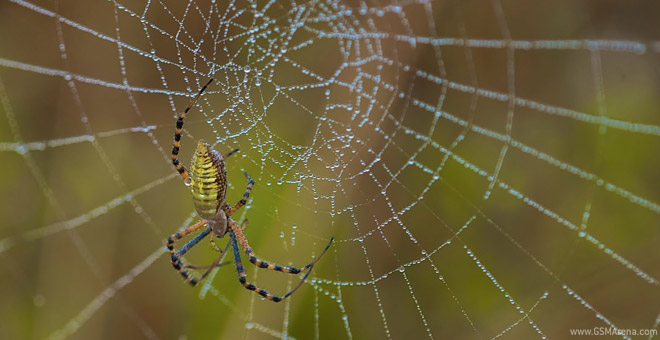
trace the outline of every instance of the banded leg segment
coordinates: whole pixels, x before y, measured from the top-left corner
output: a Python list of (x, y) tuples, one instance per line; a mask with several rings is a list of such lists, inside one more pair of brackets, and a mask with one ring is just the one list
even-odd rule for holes
[(229, 232), (230, 237), (234, 255), (237, 273), (238, 273), (239, 281), (245, 288), (249, 290), (254, 291), (258, 294), (267, 299), (275, 302), (279, 302), (287, 298), (295, 292), (303, 283), (311, 272), (307, 272), (297, 285), (291, 290), (285, 294), (281, 297), (270, 294), (267, 290), (258, 288), (258, 287), (251, 283), (247, 282), (247, 275), (244, 267), (241, 260), (240, 256), (240, 252), (236, 236), (232, 228)]
[(249, 245), (247, 239), (240, 228), (233, 219), (228, 219), (228, 225), (238, 239), (248, 258), (251, 263), (260, 268), (264, 268), (277, 271), (294, 274), (297, 274), (308, 269), (311, 269), (316, 262), (325, 254), (331, 245), (334, 238), (332, 237), (327, 245), (324, 249), (313, 261), (301, 268), (298, 268), (290, 266), (281, 266), (277, 264), (271, 264), (256, 257), (256, 256)]
[(250, 195), (252, 189), (254, 185), (254, 182), (250, 176), (247, 172), (244, 172), (245, 175), (248, 181), (248, 184), (245, 192), (242, 199), (232, 207), (229, 209), (225, 211), (227, 216), (229, 217), (239, 209), (245, 205)]
[(179, 114), (176, 123), (176, 127), (174, 135), (174, 139), (172, 151), (172, 162), (176, 169), (180, 174), (183, 179), (186, 180), (190, 177), (185, 166), (182, 165), (178, 159), (178, 154), (180, 149), (181, 143), (181, 135), (184, 122), (184, 119), (189, 111), (195, 104), (202, 94), (211, 83), (214, 79), (212, 77), (200, 90), (198, 93), (191, 101), (184, 111)]
[(207, 220), (201, 220), (201, 221), (181, 231), (171, 235), (168, 238), (167, 247), (170, 253), (170, 254), (174, 255), (175, 251), (173, 246), (176, 241), (196, 231), (200, 228), (204, 226), (208, 223)]
[(223, 155), (223, 159), (225, 159), (229, 157), (239, 151), (238, 147), (237, 149), (232, 150), (226, 154)]
[(215, 238), (213, 234), (210, 238), (210, 241), (211, 247), (219, 253), (222, 254), (223, 252), (223, 250), (222, 250), (217, 246), (215, 242)]
[(179, 232), (175, 233), (168, 238), (167, 247), (171, 255), (171, 261), (172, 265), (180, 274), (183, 277), (184, 281), (194, 286), (199, 282), (199, 279), (194, 278), (192, 274), (187, 271), (187, 267), (193, 269), (196, 267), (185, 264), (182, 260), (181, 257), (194, 246), (211, 232), (212, 228), (208, 227), (177, 251), (174, 251), (174, 243), (178, 240), (208, 224), (207, 220), (203, 220)]

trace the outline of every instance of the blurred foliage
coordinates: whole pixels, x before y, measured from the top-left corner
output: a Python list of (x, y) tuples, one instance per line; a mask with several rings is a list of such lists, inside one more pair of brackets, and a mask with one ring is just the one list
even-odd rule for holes
[[(310, 22), (296, 31), (290, 46), (312, 38), (312, 45), (284, 53), (282, 61), (269, 66), (274, 54), (258, 54), (289, 32), (292, 3), (274, 2), (268, 13), (277, 28), (259, 40), (248, 42), (247, 28), (262, 29), (248, 2), (219, 2), (210, 15), (210, 0), (151, 2), (51, 1), (0, 1), (0, 158), (0, 191), (4, 204), (0, 205), (0, 289), (5, 292), (0, 307), (0, 334), (7, 339), (43, 338), (71, 326), (75, 339), (158, 338), (270, 338), (285, 333), (297, 339), (350, 337), (358, 339), (392, 337), (491, 338), (503, 332), (508, 339), (537, 337), (529, 319), (551, 338), (567, 338), (568, 328), (591, 328), (605, 324), (561, 287), (565, 284), (620, 328), (656, 328), (660, 290), (561, 223), (495, 184), (489, 199), (483, 199), (491, 181), (457, 161), (451, 154), (493, 175), (506, 143), (471, 129), (474, 125), (506, 136), (509, 104), (431, 82), (414, 71), (420, 70), (452, 82), (621, 121), (660, 127), (658, 2), (526, 1), (406, 2), (399, 12), (357, 14), (364, 3), (308, 2), (309, 16), (335, 11), (338, 3), (352, 9), (351, 19)], [(221, 153), (239, 147), (240, 153), (228, 159), (229, 203), (240, 199), (245, 187), (244, 170), (256, 179), (252, 200), (239, 219), (249, 218), (248, 237), (258, 256), (282, 264), (304, 265), (334, 236), (337, 242), (313, 270), (318, 281), (303, 286), (286, 304), (265, 302), (239, 285), (233, 265), (221, 268), (206, 287), (190, 288), (173, 271), (163, 247), (166, 237), (195, 218), (188, 191), (168, 162), (175, 116), (210, 75), (217, 79), (186, 121), (181, 158), (187, 166), (197, 139), (211, 141)], [(660, 217), (656, 212), (509, 144), (497, 179), (585, 231), (653, 278), (660, 278)], [(657, 204), (660, 200), (660, 140), (657, 135), (637, 133), (516, 106), (511, 119), (511, 138)], [(644, 54), (580, 49), (518, 49), (453, 46), (433, 47), (390, 38), (397, 35), (419, 37), (532, 40), (602, 39), (641, 42), (647, 49)], [(297, 283), (295, 277), (248, 268), (248, 279), (278, 295)], [(358, 40), (314, 37), (315, 31), (341, 31), (389, 33), (390, 39), (362, 38)], [(205, 240), (187, 256), (194, 263), (210, 263), (215, 256)], [(413, 104), (416, 99), (470, 123), (468, 129)], [(264, 69), (262, 85), (242, 86), (244, 65), (250, 63), (253, 71)], [(358, 67), (342, 60), (342, 49), (356, 59), (376, 55), (401, 63), (392, 67), (378, 58)], [(351, 127), (352, 142), (345, 142), (337, 131), (341, 125)], [(514, 308), (495, 282), (528, 312), (525, 316)], [(304, 68), (333, 83), (316, 88), (319, 79), (300, 71)], [(469, 249), (494, 278), (487, 276), (465, 250)], [(398, 99), (384, 84), (391, 84), (406, 96)], [(443, 167), (437, 179), (423, 170)], [(345, 104), (353, 109), (327, 109), (328, 104)], [(366, 3), (375, 10), (388, 3)], [(130, 271), (148, 265), (134, 278)], [(29, 146), (43, 141), (43, 150)]]

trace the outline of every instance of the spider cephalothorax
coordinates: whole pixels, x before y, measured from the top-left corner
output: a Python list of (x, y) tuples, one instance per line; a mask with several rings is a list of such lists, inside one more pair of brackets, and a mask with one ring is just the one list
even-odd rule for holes
[[(248, 173), (244, 173), (248, 181), (246, 191), (241, 199), (233, 207), (226, 203), (227, 177), (224, 160), (238, 150), (234, 150), (225, 155), (220, 154), (213, 147), (202, 140), (198, 141), (190, 172), (178, 161), (178, 155), (181, 145), (181, 135), (185, 118), (187, 114), (207, 87), (213, 80), (212, 78), (198, 93), (191, 101), (184, 111), (179, 114), (176, 124), (172, 153), (172, 163), (183, 179), (185, 184), (190, 186), (195, 209), (202, 220), (187, 228), (170, 236), (167, 242), (167, 247), (170, 253), (172, 265), (180, 273), (184, 280), (193, 286), (209, 274), (212, 269), (221, 265), (222, 254), (210, 266), (196, 266), (187, 264), (182, 260), (182, 256), (212, 231), (215, 237), (222, 237), (229, 232), (237, 272), (240, 283), (247, 289), (252, 290), (272, 301), (278, 302), (288, 297), (300, 287), (310, 273), (313, 266), (325, 253), (333, 242), (333, 237), (323, 251), (310, 263), (301, 268), (271, 264), (257, 258), (248, 243), (243, 231), (247, 224), (247, 220), (240, 226), (231, 218), (232, 214), (246, 204), (254, 183)], [(307, 270), (300, 282), (290, 291), (281, 297), (272, 295), (267, 291), (247, 282), (246, 273), (240, 258), (239, 242), (250, 262), (258, 267), (294, 274)], [(174, 250), (174, 242), (203, 227), (207, 227), (177, 251)], [(195, 278), (187, 269), (207, 269), (199, 278)], [(214, 248), (218, 251), (222, 251), (213, 244)]]

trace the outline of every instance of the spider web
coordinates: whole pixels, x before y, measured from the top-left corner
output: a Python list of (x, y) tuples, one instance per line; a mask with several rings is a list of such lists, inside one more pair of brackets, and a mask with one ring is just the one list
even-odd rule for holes
[[(3, 299), (0, 330), (7, 338), (260, 338), (567, 338), (571, 329), (613, 329), (625, 332), (617, 337), (632, 338), (631, 332), (660, 328), (660, 232), (660, 161), (658, 4), (572, 1), (546, 2), (340, 1), (140, 1), (74, 2), (9, 0), (1, 3), (0, 93), (3, 218), (0, 236)], [(170, 149), (176, 115), (211, 76), (216, 79), (186, 119), (181, 158), (187, 166), (197, 139), (205, 139), (221, 152), (240, 147), (240, 152), (227, 160), (230, 203), (239, 200), (245, 188), (244, 170), (257, 182), (247, 205), (238, 213), (237, 220), (250, 219), (246, 233), (257, 256), (284, 265), (303, 265), (319, 253), (332, 235), (336, 241), (300, 290), (284, 303), (273, 304), (240, 287), (233, 265), (217, 268), (199, 288), (188, 288), (172, 269), (163, 244), (168, 235), (197, 221), (187, 189), (171, 166)], [(278, 295), (296, 285), (298, 278), (248, 267), (248, 280)], [(216, 255), (204, 241), (187, 256), (194, 263), (211, 263)]]

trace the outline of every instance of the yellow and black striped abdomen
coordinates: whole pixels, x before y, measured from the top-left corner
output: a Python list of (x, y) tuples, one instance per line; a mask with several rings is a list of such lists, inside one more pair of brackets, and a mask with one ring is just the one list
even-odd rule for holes
[(223, 156), (202, 140), (199, 140), (192, 162), (190, 175), (192, 180), (191, 185), (191, 191), (195, 208), (201, 218), (206, 219), (213, 219), (218, 208), (225, 201), (226, 191), (226, 172), (224, 164)]

